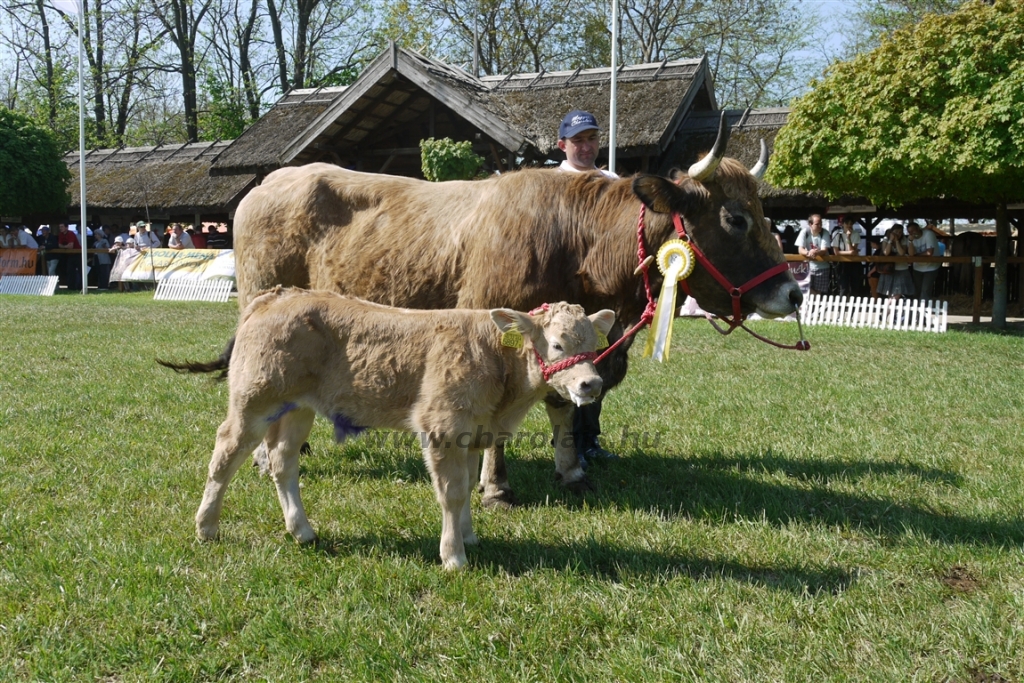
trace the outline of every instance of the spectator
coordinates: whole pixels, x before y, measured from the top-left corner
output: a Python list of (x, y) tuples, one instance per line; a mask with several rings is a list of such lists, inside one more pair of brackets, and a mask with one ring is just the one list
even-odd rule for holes
[(191, 239), (193, 244), (193, 248), (198, 249), (207, 249), (206, 239), (201, 231), (201, 225), (198, 230), (190, 226), (185, 232)]
[[(888, 274), (882, 274), (879, 281), (878, 289), (886, 297), (895, 299), (904, 298), (913, 298), (915, 289), (909, 270), (909, 262), (899, 262), (894, 264), (892, 272)], [(883, 256), (908, 256), (908, 242), (903, 233), (903, 225), (897, 224), (891, 228), (883, 245)]]
[(136, 223), (134, 234), (130, 236), (134, 241), (132, 246), (140, 251), (144, 251), (151, 248), (160, 248), (161, 244), (160, 237), (152, 230), (150, 225), (142, 221)]
[(812, 214), (808, 219), (808, 229), (801, 232), (797, 239), (798, 252), (810, 260), (810, 293), (814, 294), (825, 295), (829, 294), (831, 269), (829, 262), (820, 260), (822, 256), (828, 255), (831, 242), (829, 234), (823, 227), (821, 214)]
[(5, 224), (0, 229), (0, 248), (13, 248), (20, 246), (15, 235), (14, 235), (10, 226)]
[(111, 247), (106, 235), (104, 228), (100, 227), (95, 230), (93, 235), (94, 239), (93, 248), (104, 252), (95, 254), (94, 255), (98, 289), (108, 289), (111, 266), (111, 258), (109, 252)]
[[(80, 290), (82, 285), (81, 278), (81, 264), (79, 256), (73, 254), (71, 255), (62, 255), (64, 262), (64, 268), (66, 279), (66, 283), (69, 290)], [(81, 245), (76, 234), (68, 229), (66, 224), (61, 223), (58, 227), (58, 246), (62, 249), (66, 249), (81, 250)]]
[[(836, 255), (849, 256), (860, 255), (860, 235), (854, 228), (853, 217), (843, 215), (840, 219), (840, 224), (832, 239), (831, 245)], [(855, 262), (840, 262), (835, 265), (838, 273), (839, 292), (840, 296), (852, 296), (856, 290), (860, 290), (863, 274), (863, 267), (861, 263)]]
[(60, 255), (52, 252), (60, 247), (57, 235), (51, 233), (49, 225), (42, 225), (40, 228), (40, 240), (44, 249), (48, 276), (57, 276), (60, 262)]
[(193, 249), (195, 248), (189, 234), (184, 231), (179, 223), (174, 223), (171, 227), (171, 231), (168, 242), (167, 247), (176, 250)]
[[(871, 298), (878, 298), (879, 281), (882, 273), (891, 273), (893, 264), (889, 263), (872, 262), (867, 274), (867, 278), (870, 290), (870, 294)], [(883, 256), (882, 243), (889, 236), (887, 231), (884, 239), (874, 235), (870, 236), (870, 255), (875, 256)]]
[(35, 249), (35, 250), (39, 249), (39, 245), (26, 226), (22, 225), (16, 232), (18, 241), (23, 248)]
[[(910, 256), (939, 256), (939, 242), (935, 231), (929, 226), (934, 226), (934, 223), (928, 223), (924, 231), (914, 222), (910, 222), (908, 228), (910, 241), (908, 245)], [(933, 300), (935, 283), (941, 264), (936, 262), (915, 262), (912, 265), (911, 273), (915, 290), (920, 300)]]
[(207, 240), (207, 248), (212, 249), (230, 249), (231, 247), (227, 234), (219, 231), (219, 226), (214, 225), (209, 227), (206, 242)]

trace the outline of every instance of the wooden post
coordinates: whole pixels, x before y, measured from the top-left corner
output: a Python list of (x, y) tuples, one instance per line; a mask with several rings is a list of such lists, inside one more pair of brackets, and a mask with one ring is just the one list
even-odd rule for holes
[(972, 321), (975, 323), (980, 323), (982, 299), (983, 271), (982, 261), (981, 257), (973, 257), (974, 271), (974, 287), (973, 316)]

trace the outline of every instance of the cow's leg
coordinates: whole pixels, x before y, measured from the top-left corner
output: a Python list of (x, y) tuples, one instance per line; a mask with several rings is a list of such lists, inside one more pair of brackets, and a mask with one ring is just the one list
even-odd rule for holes
[(545, 400), (545, 406), (551, 423), (554, 437), (556, 478), (569, 489), (579, 493), (593, 489), (580, 464), (572, 438), (573, 404), (563, 401), (557, 401)]
[(202, 502), (195, 516), (197, 537), (202, 540), (212, 540), (217, 537), (224, 495), (229, 482), (248, 455), (263, 438), (266, 428), (255, 428), (251, 425), (261, 424), (258, 420), (246, 420), (239, 411), (229, 410), (229, 415), (219, 428), (215, 447), (208, 471), (208, 476)]
[(287, 530), (299, 543), (308, 543), (316, 540), (316, 534), (309, 523), (300, 497), (299, 480), (299, 453), (302, 445), (308, 437), (315, 419), (315, 412), (308, 409), (296, 409), (286, 414), (272, 425), (264, 441), (268, 448), (268, 472), (275, 484), (282, 509)]
[[(462, 531), (461, 518), (468, 499), (471, 482), (468, 476), (467, 456), (466, 449), (450, 444), (446, 446), (430, 444), (424, 448), (425, 462), (431, 474), (436, 494), (442, 510), (442, 528), (440, 544), (440, 554), (443, 566), (448, 570), (462, 569), (467, 562)], [(447, 430), (441, 429), (432, 433), (444, 434)], [(455, 430), (447, 433), (461, 433)]]
[(478, 543), (478, 538), (475, 534), (472, 527), (471, 508), (471, 496), (480, 461), (480, 451), (475, 449), (470, 449), (467, 454), (466, 479), (468, 486), (466, 497), (460, 517), (460, 526), (464, 545), (473, 545)]
[(519, 505), (519, 501), (509, 484), (508, 479), (504, 453), (504, 442), (502, 441), (484, 450), (483, 464), (480, 473), (479, 486), (482, 496), (481, 502), (484, 507), (501, 507), (507, 509)]

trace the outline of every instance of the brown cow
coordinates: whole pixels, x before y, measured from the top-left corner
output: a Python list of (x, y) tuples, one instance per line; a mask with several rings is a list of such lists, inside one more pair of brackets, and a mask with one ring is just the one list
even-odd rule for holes
[[(592, 362), (599, 332), (606, 335), (614, 322), (614, 313), (607, 309), (586, 317), (581, 306), (557, 302), (535, 316), (506, 309), (429, 311), (392, 308), (327, 292), (276, 289), (253, 300), (243, 315), (228, 359), (206, 364), (159, 362), (174, 369), (195, 372), (229, 370), (229, 412), (218, 432), (202, 503), (196, 515), (197, 536), (207, 541), (217, 537), (225, 488), (243, 460), (262, 441), (269, 446), (269, 462), (288, 530), (299, 543), (316, 539), (300, 501), (298, 455), (318, 413), (332, 420), (338, 440), (369, 427), (418, 431), (442, 513), (441, 558), (446, 569), (460, 569), (466, 562), (464, 544), (475, 543), (470, 514), (470, 494), (478, 467), (481, 443), (510, 439), (530, 408), (552, 390), (577, 405), (589, 404), (600, 395), (602, 382)], [(503, 345), (501, 333), (517, 330), (520, 348)]]
[[(244, 307), (256, 293), (277, 284), (333, 290), (390, 305), (417, 308), (491, 308), (501, 306), (527, 311), (545, 301), (568, 300), (590, 310), (613, 309), (618, 317), (612, 340), (639, 320), (648, 303), (641, 279), (637, 274), (637, 224), (641, 202), (647, 208), (644, 244), (650, 255), (675, 234), (671, 213), (681, 214), (689, 235), (722, 274), (737, 286), (783, 262), (784, 256), (765, 225), (755, 177), (737, 161), (723, 157), (729, 133), (723, 121), (718, 142), (706, 158), (672, 179), (649, 175), (615, 181), (597, 173), (564, 173), (546, 169), (526, 170), (475, 181), (432, 183), (409, 178), (353, 172), (325, 164), (279, 169), (245, 197), (236, 211), (234, 244), (240, 305)], [(742, 310), (771, 317), (787, 315), (803, 300), (796, 282), (787, 271), (770, 278), (742, 295)], [(731, 296), (700, 264), (687, 282), (703, 310), (726, 316), (732, 312)], [(512, 502), (501, 448), (487, 450), (481, 480), (485, 504)], [(575, 488), (588, 486), (571, 442), (555, 438), (555, 471), (562, 482)], [(606, 389), (618, 383), (626, 373), (628, 341), (598, 365)], [(571, 433), (572, 405), (555, 398), (545, 403), (556, 434)], [(655, 268), (650, 271), (655, 293), (662, 278)], [(757, 168), (762, 171), (767, 160), (765, 152)]]

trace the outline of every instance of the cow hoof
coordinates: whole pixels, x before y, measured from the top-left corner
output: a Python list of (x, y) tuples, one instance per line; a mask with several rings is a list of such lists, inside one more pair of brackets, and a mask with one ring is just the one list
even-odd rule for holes
[(560, 475), (556, 473), (556, 479), (568, 490), (576, 494), (583, 494), (589, 492), (596, 492), (596, 487), (592, 483), (585, 475), (573, 478), (571, 481), (567, 481)]
[(464, 545), (477, 545), (479, 542), (479, 540), (475, 533), (463, 534), (463, 541)]
[(301, 545), (311, 545), (317, 542), (318, 538), (315, 531), (308, 527), (304, 530), (290, 532), (297, 543)]
[(207, 527), (197, 526), (196, 531), (196, 536), (198, 540), (205, 542), (210, 542), (218, 540), (219, 532), (219, 526), (213, 526)]
[(482, 496), (481, 503), (484, 508), (494, 508), (510, 510), (521, 505), (512, 489), (500, 489), (492, 493), (488, 494)]

